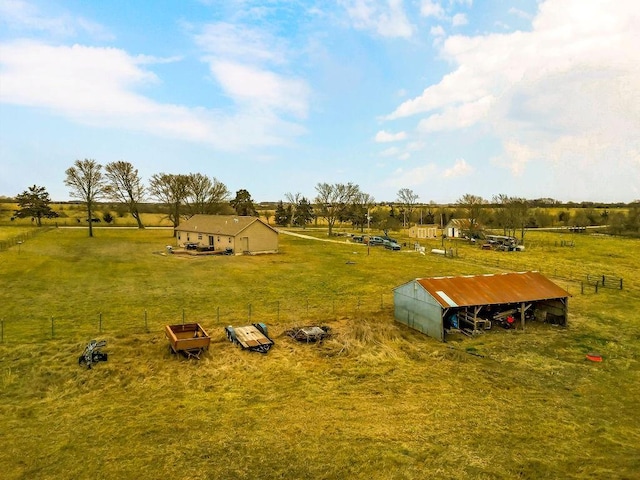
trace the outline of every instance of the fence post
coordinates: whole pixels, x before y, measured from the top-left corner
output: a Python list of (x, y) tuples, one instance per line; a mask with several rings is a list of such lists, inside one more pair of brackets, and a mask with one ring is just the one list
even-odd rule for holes
[(584, 294), (584, 284), (581, 280), (581, 294)]
[(623, 278), (620, 278), (619, 289), (622, 290), (623, 288)]
[(603, 273), (602, 278), (602, 285), (604, 288), (605, 284), (605, 279), (606, 281), (605, 276)]
[(102, 331), (102, 314), (103, 313), (99, 312), (99, 333), (103, 332)]
[(598, 282), (596, 282), (595, 285), (595, 293), (598, 293)]

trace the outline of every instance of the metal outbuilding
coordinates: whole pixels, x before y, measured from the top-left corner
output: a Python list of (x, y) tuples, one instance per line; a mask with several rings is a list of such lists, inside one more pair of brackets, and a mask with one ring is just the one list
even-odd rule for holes
[(538, 272), (510, 273), (452, 277), (419, 278), (394, 288), (394, 308), (396, 320), (437, 339), (444, 341), (447, 329), (462, 329), (473, 332), (491, 328), (492, 324), (501, 321), (509, 316), (510, 320), (517, 319), (521, 328), (525, 329), (525, 319), (533, 319), (561, 325), (566, 325), (569, 293)]

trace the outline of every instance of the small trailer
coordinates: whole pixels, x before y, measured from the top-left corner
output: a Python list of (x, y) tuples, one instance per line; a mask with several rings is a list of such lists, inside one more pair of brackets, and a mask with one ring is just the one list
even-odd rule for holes
[(206, 331), (197, 323), (189, 323), (187, 324), (165, 325), (165, 334), (169, 341), (170, 352), (174, 354), (180, 352), (188, 358), (194, 358), (199, 359), (201, 354), (210, 347), (210, 338)]
[(255, 351), (266, 354), (274, 343), (272, 339), (268, 336), (267, 326), (263, 323), (256, 323), (248, 326), (237, 327), (229, 326), (225, 327), (225, 330), (228, 340), (239, 345), (244, 349)]

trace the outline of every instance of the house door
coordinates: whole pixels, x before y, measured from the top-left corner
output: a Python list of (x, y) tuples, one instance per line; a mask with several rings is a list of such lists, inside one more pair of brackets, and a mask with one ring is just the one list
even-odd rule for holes
[(209, 246), (212, 247), (214, 246), (214, 237), (212, 236), (210, 236), (208, 237), (209, 241)]
[(244, 252), (248, 252), (249, 250), (249, 238), (247, 237), (242, 237), (241, 240), (242, 251)]

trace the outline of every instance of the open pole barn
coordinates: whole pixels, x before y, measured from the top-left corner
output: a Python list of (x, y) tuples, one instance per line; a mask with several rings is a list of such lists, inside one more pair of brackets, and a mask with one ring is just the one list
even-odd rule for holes
[(525, 329), (526, 320), (536, 320), (566, 326), (568, 311), (568, 301), (569, 293), (538, 272), (520, 272), (469, 276), (421, 278), (415, 279), (394, 289), (394, 311), (396, 320), (430, 336), (445, 342), (446, 331), (460, 330), (469, 334), (488, 329), (497, 324), (510, 328)]

